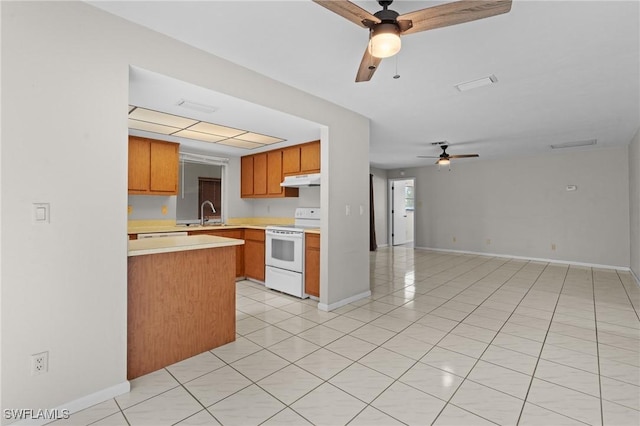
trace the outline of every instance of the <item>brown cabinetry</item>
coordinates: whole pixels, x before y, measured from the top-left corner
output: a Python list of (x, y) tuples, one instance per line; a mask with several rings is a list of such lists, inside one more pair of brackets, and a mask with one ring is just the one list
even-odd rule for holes
[(294, 175), (314, 173), (320, 173), (320, 141), (315, 141), (282, 149), (283, 155), (283, 175)]
[(265, 231), (257, 229), (245, 229), (244, 262), (244, 269), (246, 278), (252, 278), (261, 281), (265, 281)]
[(309, 173), (320, 173), (320, 141), (315, 142), (308, 143), (300, 146), (300, 173), (304, 174)]
[(128, 193), (136, 195), (177, 195), (178, 181), (179, 144), (140, 137), (130, 136), (128, 146)]
[(298, 197), (298, 188), (282, 188), (280, 184), (283, 178), (282, 161), (282, 150), (274, 150), (263, 153), (246, 156), (241, 158), (241, 198), (265, 198)]
[[(239, 239), (244, 240), (244, 229), (213, 229), (211, 230), (207, 230), (189, 231), (187, 235), (211, 235), (230, 238)], [(236, 260), (235, 275), (237, 277), (244, 277), (244, 245), (238, 245), (234, 247), (236, 251), (235, 262)]]
[(267, 160), (267, 153), (261, 153), (253, 156), (253, 176), (254, 180), (253, 189), (253, 195), (257, 196), (266, 195), (267, 193), (267, 179), (268, 175)]
[(319, 297), (320, 291), (320, 234), (305, 233), (305, 292), (310, 295)]
[(246, 156), (241, 158), (241, 197), (249, 196), (253, 196), (254, 180), (254, 156)]

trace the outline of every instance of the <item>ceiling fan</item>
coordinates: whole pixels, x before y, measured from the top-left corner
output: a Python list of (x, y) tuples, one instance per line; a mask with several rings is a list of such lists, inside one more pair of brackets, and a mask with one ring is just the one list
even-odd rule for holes
[(438, 156), (418, 156), (418, 158), (436, 158), (438, 159), (435, 164), (440, 165), (449, 165), (451, 159), (466, 158), (470, 158), (479, 157), (479, 154), (468, 154), (450, 155), (445, 151), (449, 146), (448, 144), (441, 142), (437, 142), (432, 145), (437, 145), (441, 147), (443, 152)]
[(369, 41), (356, 76), (356, 82), (369, 81), (383, 58), (392, 56), (399, 52), (401, 45), (400, 35), (405, 35), (480, 19), (510, 12), (512, 0), (469, 0), (457, 1), (423, 9), (401, 15), (397, 12), (388, 8), (394, 0), (377, 0), (383, 10), (372, 14), (348, 0), (312, 0), (320, 5), (362, 27), (369, 29)]

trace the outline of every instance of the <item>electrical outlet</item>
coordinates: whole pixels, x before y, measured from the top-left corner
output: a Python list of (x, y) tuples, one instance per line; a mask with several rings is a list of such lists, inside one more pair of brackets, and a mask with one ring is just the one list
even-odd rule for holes
[(556, 251), (556, 244), (554, 243), (551, 244), (551, 249), (552, 251)]
[(457, 240), (455, 236), (452, 238), (454, 244)]
[(491, 239), (486, 239), (486, 245), (490, 245), (491, 243)]
[(43, 374), (48, 372), (48, 351), (40, 353), (31, 356), (31, 375), (33, 376)]

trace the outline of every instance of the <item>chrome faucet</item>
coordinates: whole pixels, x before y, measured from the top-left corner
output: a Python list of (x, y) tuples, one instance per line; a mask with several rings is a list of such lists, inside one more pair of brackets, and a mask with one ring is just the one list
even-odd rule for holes
[(200, 211), (200, 225), (204, 227), (205, 222), (206, 222), (204, 214), (204, 206), (208, 204), (210, 206), (213, 213), (216, 213), (216, 210), (212, 202), (208, 200), (206, 200), (201, 204)]

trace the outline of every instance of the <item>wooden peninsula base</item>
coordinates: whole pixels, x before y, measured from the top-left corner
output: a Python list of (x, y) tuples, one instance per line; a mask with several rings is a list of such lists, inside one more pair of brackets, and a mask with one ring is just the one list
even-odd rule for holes
[(131, 243), (128, 261), (128, 365), (127, 378), (132, 379), (225, 344), (235, 340), (235, 246), (229, 246), (141, 255), (131, 255)]

